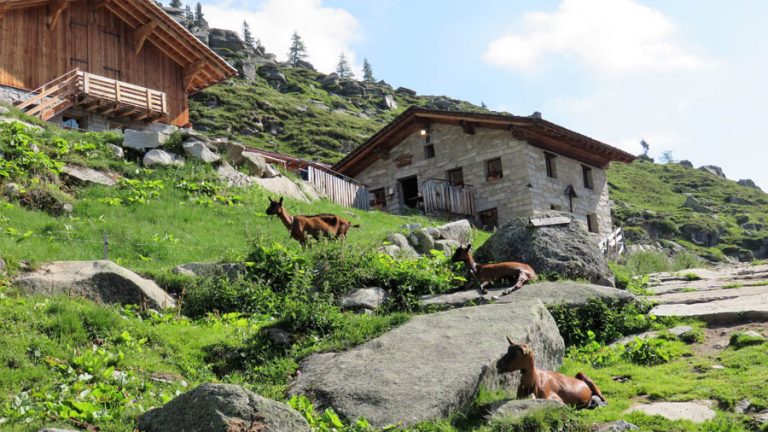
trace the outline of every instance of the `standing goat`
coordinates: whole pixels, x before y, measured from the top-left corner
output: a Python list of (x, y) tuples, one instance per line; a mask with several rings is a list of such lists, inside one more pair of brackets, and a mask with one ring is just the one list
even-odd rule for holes
[(592, 408), (607, 405), (607, 402), (600, 390), (586, 375), (580, 372), (573, 378), (557, 372), (536, 369), (534, 363), (534, 354), (528, 346), (523, 344), (517, 344), (507, 337), (509, 345), (508, 351), (497, 363), (497, 372), (502, 373), (521, 370), (521, 382), (518, 388), (517, 398), (521, 398), (533, 394), (535, 398), (552, 400), (580, 408)]
[(333, 238), (344, 238), (350, 227), (359, 227), (359, 225), (352, 225), (350, 221), (333, 214), (299, 215), (294, 216), (290, 215), (283, 205), (283, 198), (281, 197), (279, 201), (275, 201), (269, 198), (270, 204), (266, 211), (266, 215), (277, 215), (289, 231), (292, 237), (305, 247), (308, 237), (317, 238), (323, 236), (327, 236)]
[(472, 245), (468, 243), (467, 247), (459, 246), (451, 259), (452, 262), (464, 262), (470, 273), (477, 281), (479, 285), (479, 291), (483, 294), (487, 294), (486, 285), (494, 281), (504, 278), (508, 278), (516, 280), (514, 286), (504, 291), (501, 295), (506, 295), (522, 287), (523, 284), (529, 280), (535, 280), (537, 276), (532, 267), (525, 263), (513, 262), (505, 262), (489, 264), (480, 264), (476, 263), (471, 253)]

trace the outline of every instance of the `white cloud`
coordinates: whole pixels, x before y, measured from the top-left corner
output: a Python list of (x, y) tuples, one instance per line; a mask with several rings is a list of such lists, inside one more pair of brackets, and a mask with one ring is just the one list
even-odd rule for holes
[(525, 14), (523, 31), (511, 32), (490, 42), (482, 56), (484, 61), (494, 65), (527, 73), (534, 72), (544, 67), (549, 56), (557, 56), (577, 61), (593, 71), (608, 74), (624, 73), (638, 71), (697, 70), (707, 63), (677, 41), (675, 24), (660, 12), (631, 0), (563, 0), (557, 10), (551, 13), (537, 12)]
[(310, 61), (319, 71), (328, 72), (334, 71), (341, 52), (345, 53), (350, 64), (357, 65), (355, 53), (350, 47), (352, 42), (360, 38), (359, 23), (357, 19), (344, 9), (323, 6), (322, 0), (268, 0), (259, 3), (257, 8), (243, 6), (254, 2), (237, 2), (230, 0), (207, 1), (204, 7), (205, 16), (212, 27), (229, 29), (241, 33), (243, 20), (248, 22), (255, 37), (260, 39), (269, 52), (276, 54), (280, 60), (284, 60), (290, 46), (292, 32), (297, 31), (305, 43)]

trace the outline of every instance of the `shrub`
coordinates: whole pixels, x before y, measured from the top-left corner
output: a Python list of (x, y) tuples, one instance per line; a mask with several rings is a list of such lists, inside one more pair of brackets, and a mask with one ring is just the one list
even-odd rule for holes
[(653, 273), (668, 271), (671, 269), (669, 258), (665, 254), (658, 252), (637, 252), (628, 256), (625, 265), (628, 271), (635, 275), (643, 275)]
[[(557, 324), (566, 346), (581, 345), (594, 340), (600, 343), (607, 343), (626, 335), (639, 333), (650, 328), (653, 318), (647, 315), (651, 305), (643, 302), (631, 302), (623, 304), (617, 301), (605, 301), (598, 299), (590, 299), (585, 306), (574, 307), (570, 305), (558, 305), (549, 307), (549, 310)], [(589, 332), (594, 332), (594, 337), (590, 337)]]
[(681, 270), (701, 267), (704, 263), (697, 255), (687, 252), (683, 252), (675, 255), (673, 261), (672, 266), (673, 270), (677, 271)]
[(246, 258), (249, 278), (270, 287), (277, 292), (288, 292), (295, 288), (304, 288), (311, 284), (312, 271), (310, 263), (306, 256), (293, 249), (288, 248), (279, 243), (274, 242), (268, 245), (264, 245), (264, 240), (256, 240), (250, 254)]
[(759, 345), (764, 343), (767, 341), (764, 337), (757, 335), (744, 332), (742, 333), (736, 333), (731, 335), (729, 344), (737, 349), (753, 345)]
[(250, 314), (256, 314), (275, 315), (280, 308), (281, 302), (280, 295), (274, 292), (271, 288), (260, 281), (254, 281), (242, 279), (231, 281), (225, 277), (216, 277), (212, 278), (198, 278), (190, 280), (186, 286), (186, 293), (182, 301), (182, 312), (186, 315), (196, 319), (214, 312), (223, 313), (240, 312)]

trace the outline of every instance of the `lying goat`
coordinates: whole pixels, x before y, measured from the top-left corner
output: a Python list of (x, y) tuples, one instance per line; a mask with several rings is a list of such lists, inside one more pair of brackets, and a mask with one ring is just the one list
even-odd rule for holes
[(535, 398), (553, 400), (579, 408), (594, 408), (607, 405), (607, 402), (600, 390), (586, 375), (580, 372), (573, 378), (554, 371), (540, 370), (536, 369), (534, 363), (534, 354), (528, 346), (523, 344), (517, 344), (508, 337), (509, 346), (507, 353), (497, 362), (497, 372), (502, 373), (520, 370), (522, 375), (517, 397), (522, 398), (533, 394)]
[(283, 198), (281, 197), (279, 201), (275, 201), (269, 198), (270, 204), (266, 211), (266, 215), (277, 215), (289, 231), (291, 236), (304, 246), (309, 237), (318, 238), (325, 236), (333, 238), (343, 238), (346, 234), (350, 227), (359, 227), (359, 225), (353, 225), (347, 220), (336, 215), (332, 214), (301, 215), (291, 216), (283, 205)]
[(476, 264), (471, 253), (472, 245), (468, 243), (467, 247), (459, 246), (451, 259), (452, 262), (464, 262), (469, 271), (479, 284), (479, 291), (483, 294), (487, 294), (486, 286), (490, 283), (496, 280), (507, 278), (515, 281), (514, 286), (504, 291), (502, 295), (508, 294), (522, 287), (525, 282), (536, 279), (536, 274), (532, 267), (527, 264), (516, 262), (505, 262), (489, 264)]

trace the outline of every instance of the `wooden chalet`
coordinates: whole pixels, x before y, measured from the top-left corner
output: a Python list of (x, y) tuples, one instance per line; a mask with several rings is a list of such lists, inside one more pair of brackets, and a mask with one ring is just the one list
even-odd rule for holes
[(0, 0), (0, 97), (11, 101), (21, 109), (44, 120), (59, 121), (75, 119), (81, 123), (99, 123), (102, 128), (132, 126), (155, 122), (184, 126), (189, 123), (188, 95), (235, 75), (237, 71), (169, 16), (153, 0)]

